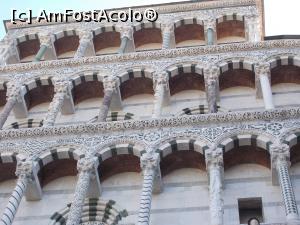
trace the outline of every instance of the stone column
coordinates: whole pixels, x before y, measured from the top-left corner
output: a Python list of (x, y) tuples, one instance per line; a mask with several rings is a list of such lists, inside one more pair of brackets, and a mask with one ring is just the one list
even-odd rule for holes
[(258, 15), (256, 15), (252, 14), (252, 15), (245, 16), (245, 24), (247, 39), (250, 42), (259, 42), (261, 40), (260, 33), (260, 26), (259, 19)]
[(40, 48), (33, 61), (36, 62), (40, 61), (43, 57), (47, 51), (48, 49), (48, 48), (52, 47), (52, 42), (50, 34), (47, 34), (39, 36), (40, 44)]
[(119, 54), (122, 54), (128, 52), (133, 52), (134, 50), (133, 33), (133, 28), (129, 26), (124, 26), (120, 27), (120, 33), (121, 43), (120, 47), (118, 51)]
[(204, 22), (205, 33), (206, 35), (206, 40), (208, 45), (214, 45), (216, 42), (216, 20), (213, 18), (209, 19)]
[(16, 214), (21, 201), (24, 195), (30, 180), (31, 180), (33, 176), (32, 171), (33, 167), (32, 162), (28, 161), (20, 161), (17, 163), (16, 174), (18, 178), (16, 186), (11, 195), (8, 201), (8, 203), (4, 211), (0, 221), (0, 225), (10, 225), (12, 224)]
[(152, 118), (158, 118), (160, 117), (162, 113), (162, 109), (165, 101), (166, 102), (167, 102), (169, 97), (168, 95), (169, 91), (169, 79), (167, 74), (165, 73), (160, 73), (156, 75), (155, 74), (154, 81), (154, 106)]
[[(74, 56), (74, 58), (80, 58), (89, 55), (95, 55), (94, 49), (92, 41), (93, 40), (93, 36), (91, 32), (86, 30), (83, 30), (79, 32), (79, 37), (80, 39), (78, 48)], [(92, 53), (88, 54), (87, 55), (88, 50), (92, 51)]]
[(15, 40), (11, 40), (7, 35), (1, 40), (0, 59), (0, 65), (14, 64), (20, 62), (19, 55), (17, 48), (17, 44)]
[(100, 108), (98, 119), (98, 122), (105, 122), (107, 117), (110, 106), (113, 98), (114, 92), (116, 92), (119, 85), (118, 80), (116, 77), (110, 76), (106, 76), (108, 77), (104, 77), (103, 83), (104, 91), (104, 95), (101, 107)]
[[(138, 217), (138, 221), (137, 225), (149, 225), (150, 221), (150, 216), (152, 197), (152, 191), (153, 193), (155, 188), (157, 191), (161, 191), (161, 183), (160, 164), (160, 159), (158, 154), (156, 153), (146, 153), (141, 156), (141, 166), (143, 174), (144, 179), (143, 182), (142, 192), (140, 200), (140, 204)], [(159, 187), (154, 187), (156, 183)], [(158, 182), (154, 180), (159, 180)]]
[(54, 85), (54, 89), (55, 93), (51, 102), (48, 109), (47, 113), (43, 122), (43, 127), (47, 127), (54, 126), (54, 124), (58, 114), (61, 110), (64, 102), (65, 96), (69, 94), (70, 90), (70, 82), (68, 81), (55, 81)]
[(162, 49), (167, 49), (174, 48), (176, 47), (175, 40), (174, 29), (174, 25), (173, 23), (169, 23), (167, 24), (162, 24), (161, 31), (162, 29), (162, 38), (163, 40), (162, 45)]
[(223, 225), (223, 202), (222, 193), (223, 189), (222, 185), (223, 181), (223, 154), (221, 149), (212, 149), (208, 151), (207, 150), (205, 155), (206, 163), (206, 167), (208, 172), (209, 178), (209, 186), (210, 206), (210, 224), (213, 225)]
[(285, 144), (280, 144), (282, 145), (271, 145), (270, 147), (271, 159), (272, 166), (276, 169), (281, 190), (285, 208), (286, 214), (287, 225), (299, 225), (300, 223), (298, 210), (296, 201), (292, 185), (289, 173), (290, 161), (290, 155), (289, 146)]
[(97, 168), (96, 169), (97, 164), (97, 160), (94, 158), (80, 158), (77, 164), (77, 168), (79, 172), (78, 176), (78, 180), (76, 185), (75, 190), (73, 201), (71, 205), (67, 220), (66, 225), (78, 225), (80, 221), (83, 207), (85, 198), (86, 198), (89, 189), (90, 183), (91, 178), (94, 176), (94, 173)]
[[(257, 79), (259, 79), (261, 90), (263, 96), (265, 107), (265, 109), (274, 109), (274, 106), (272, 96), (272, 92), (270, 83), (269, 79), (270, 75), (270, 65), (267, 63), (261, 63), (255, 66), (255, 75)], [(258, 89), (257, 91), (259, 91)]]
[(19, 97), (20, 99), (21, 85), (16, 83), (10, 83), (10, 82), (8, 83), (6, 103), (0, 115), (0, 128), (1, 130), (8, 117), (10, 113), (16, 104), (18, 100)]
[(218, 109), (217, 108), (217, 98), (219, 91), (219, 84), (218, 79), (219, 71), (218, 67), (213, 66), (209, 66), (204, 69), (204, 73), (206, 92), (208, 105), (208, 109), (209, 113), (217, 113)]

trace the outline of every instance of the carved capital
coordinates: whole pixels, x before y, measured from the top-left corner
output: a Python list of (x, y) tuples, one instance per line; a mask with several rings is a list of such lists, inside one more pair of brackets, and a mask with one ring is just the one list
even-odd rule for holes
[(20, 178), (32, 179), (33, 177), (33, 163), (30, 161), (18, 161), (17, 164), (16, 170), (15, 174)]
[(173, 33), (174, 31), (174, 24), (170, 22), (171, 23), (167, 23), (161, 24), (161, 29), (163, 33)]
[(93, 174), (96, 168), (95, 168), (97, 164), (97, 159), (92, 157), (93, 158), (88, 158), (84, 157), (84, 158), (79, 159), (77, 163), (77, 169), (80, 173), (82, 172), (86, 173), (90, 173)]
[(7, 91), (6, 93), (7, 99), (18, 99), (20, 96), (21, 89), (22, 87), (21, 83), (17, 82), (8, 82), (7, 85)]
[(145, 174), (145, 172), (155, 172), (159, 170), (159, 166), (160, 160), (159, 154), (151, 152), (147, 152), (141, 156), (140, 162), (141, 168)]
[(204, 76), (207, 82), (211, 81), (215, 80), (213, 81), (217, 81), (219, 76), (219, 68), (215, 66), (207, 66), (209, 67), (205, 67), (203, 71), (204, 72)]
[(161, 85), (167, 90), (169, 89), (169, 77), (167, 73), (163, 72), (159, 73), (155, 73), (153, 77), (154, 89)]
[(54, 92), (57, 93), (61, 93), (68, 94), (71, 89), (71, 85), (70, 81), (66, 80), (54, 80)]
[(260, 63), (256, 65), (255, 66), (255, 74), (259, 76), (262, 75), (268, 75), (269, 77), (270, 71), (270, 64), (268, 63)]
[(214, 18), (210, 18), (204, 21), (204, 25), (206, 30), (210, 28), (211, 29), (215, 31), (216, 29), (216, 19)]
[(271, 160), (272, 164), (276, 166), (284, 164), (288, 166), (290, 165), (290, 149), (288, 145), (286, 144), (282, 144), (278, 145), (272, 144), (270, 147)]
[(119, 79), (117, 77), (113, 76), (107, 76), (103, 78), (103, 84), (104, 90), (116, 90), (119, 86)]
[(221, 149), (213, 147), (214, 148), (208, 149), (210, 150), (205, 151), (205, 155), (206, 165), (208, 169), (211, 168), (219, 168), (223, 167), (223, 153)]
[(93, 35), (91, 31), (89, 30), (88, 30), (82, 29), (84, 30), (79, 30), (79, 34), (80, 42), (89, 42), (93, 39)]
[(130, 26), (122, 26), (118, 29), (120, 30), (121, 39), (125, 37), (126, 37), (130, 40), (134, 39), (133, 38), (133, 28)]
[(46, 34), (42, 33), (44, 34), (39, 34), (39, 37), (40, 45), (44, 45), (48, 47), (51, 47), (52, 45), (52, 40), (51, 35), (53, 34), (48, 33)]

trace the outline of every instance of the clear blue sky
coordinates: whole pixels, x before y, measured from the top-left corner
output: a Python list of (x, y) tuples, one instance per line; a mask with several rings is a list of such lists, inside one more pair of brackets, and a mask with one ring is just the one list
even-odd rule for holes
[[(10, 19), (12, 9), (22, 10), (31, 9), (36, 13), (43, 9), (53, 12), (60, 12), (66, 9), (71, 9), (75, 11), (87, 11), (91, 10), (115, 8), (162, 3), (172, 2), (181, 0), (126, 0), (128, 1), (120, 0), (74, 0), (70, 1), (64, 0), (0, 0), (0, 20)], [(284, 5), (283, 1), (275, 0), (265, 0), (266, 16), (266, 35), (287, 34), (300, 34), (300, 27), (298, 24), (300, 17), (299, 11), (300, 5), (300, 0), (284, 0)], [(5, 31), (3, 23), (0, 26), (0, 40), (5, 35)]]

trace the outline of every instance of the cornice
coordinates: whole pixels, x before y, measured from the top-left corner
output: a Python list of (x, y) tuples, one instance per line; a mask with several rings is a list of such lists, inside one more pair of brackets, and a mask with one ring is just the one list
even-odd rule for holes
[(272, 49), (277, 48), (281, 48), (300, 47), (300, 40), (275, 40), (271, 41), (266, 41), (253, 43), (247, 42), (241, 43), (237, 43), (222, 45), (204, 46), (185, 48), (154, 51), (136, 52), (119, 55), (118, 54), (101, 56), (87, 57), (76, 59), (70, 59), (56, 60), (40, 62), (34, 62), (18, 64), (5, 65), (0, 67), (0, 73), (9, 73), (11, 72), (16, 73), (24, 71), (46, 69), (51, 69), (67, 67), (82, 66), (90, 64), (102, 64), (123, 62), (127, 62), (149, 60), (157, 60), (163, 58), (173, 58), (187, 56), (191, 56), (213, 54), (232, 52), (240, 52)]
[(282, 109), (277, 109), (266, 111), (242, 112), (236, 112), (222, 113), (176, 117), (172, 117), (156, 119), (127, 121), (107, 122), (91, 124), (87, 124), (71, 125), (40, 128), (21, 129), (1, 130), (0, 133), (0, 140), (39, 137), (69, 135), (88, 134), (106, 133), (105, 134), (112, 132), (123, 132), (129, 130), (146, 130), (155, 128), (158, 129), (170, 127), (185, 127), (189, 126), (194, 127), (198, 126), (198, 127), (231, 123), (237, 123), (255, 121), (271, 121), (291, 119), (298, 119), (300, 116), (300, 110), (299, 106), (294, 108)]
[[(199, 10), (217, 8), (233, 7), (244, 6), (256, 5), (256, 0), (215, 0), (217, 1), (197, 2), (186, 2), (174, 4), (158, 5), (151, 5), (139, 7), (131, 7), (138, 11), (143, 11), (148, 8), (152, 8), (156, 10), (159, 14), (170, 13), (181, 12), (195, 10)], [(21, 23), (13, 24), (10, 22), (5, 22), (5, 25), (8, 30), (12, 29), (28, 27), (47, 25), (54, 24), (58, 24), (56, 23), (51, 23), (43, 21), (42, 22), (38, 22), (34, 20), (30, 25), (25, 23)], [(107, 12), (114, 11), (120, 11), (128, 9), (130, 7), (125, 7), (127, 8), (112, 9), (108, 9)], [(75, 23), (71, 19), (69, 23)]]

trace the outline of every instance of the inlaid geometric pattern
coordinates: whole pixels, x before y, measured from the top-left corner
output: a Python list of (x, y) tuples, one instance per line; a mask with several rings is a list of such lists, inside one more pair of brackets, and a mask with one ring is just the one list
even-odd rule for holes
[(40, 77), (33, 80), (31, 80), (24, 84), (25, 88), (26, 88), (26, 92), (28, 92), (33, 89), (37, 87), (51, 85), (53, 85), (52, 78), (52, 76), (48, 76), (46, 77)]
[(143, 68), (134, 68), (129, 70), (119, 75), (118, 76), (120, 80), (120, 83), (122, 83), (130, 79), (139, 78), (144, 78), (144, 77), (152, 79), (154, 71), (152, 70), (147, 69)]
[(196, 24), (204, 26), (203, 25), (203, 20), (201, 20), (197, 18), (186, 18), (179, 20), (175, 21), (174, 25), (175, 27), (176, 28), (177, 28), (184, 25), (192, 24)]
[(244, 59), (235, 59), (219, 64), (220, 72), (220, 74), (221, 74), (229, 70), (239, 69), (243, 69), (248, 70), (254, 72), (254, 63), (247, 61), (242, 60)]
[(179, 64), (175, 66), (173, 66), (167, 69), (166, 71), (169, 76), (169, 78), (173, 77), (180, 74), (189, 73), (194, 73), (198, 74), (203, 75), (203, 68), (199, 66), (200, 65), (185, 63), (187, 64)]
[(54, 39), (57, 40), (64, 37), (70, 36), (74, 36), (79, 34), (78, 31), (74, 30), (63, 30), (65, 31), (60, 31), (54, 34)]
[(209, 148), (207, 145), (202, 142), (192, 139), (182, 139), (184, 140), (179, 139), (177, 140), (173, 140), (159, 147), (156, 151), (158, 153), (159, 153), (161, 158), (163, 158), (172, 153), (172, 152), (181, 151), (193, 151), (201, 153), (203, 156), (205, 152), (205, 150)]
[[(128, 216), (127, 211), (122, 209), (117, 205), (116, 206), (115, 201), (111, 200), (107, 201), (101, 199), (95, 198), (90, 198), (85, 200), (84, 204), (81, 218), (80, 223), (90, 222), (94, 221), (103, 222), (103, 224), (112, 225), (117, 225), (119, 221), (123, 218)], [(51, 216), (49, 225), (65, 225), (67, 220), (68, 214), (70, 212), (71, 202), (67, 207), (55, 213)]]
[(99, 34), (107, 32), (111, 32), (116, 31), (118, 32), (118, 30), (116, 26), (114, 25), (110, 25), (106, 26), (102, 26), (92, 31), (93, 35), (93, 37), (97, 36)]
[(270, 146), (272, 143), (269, 138), (265, 137), (266, 136), (260, 135), (242, 134), (232, 137), (228, 138), (221, 142), (218, 146), (218, 148), (220, 148), (224, 151), (222, 152), (227, 152), (231, 150), (232, 149), (237, 148), (243, 146), (248, 146), (259, 147), (265, 150), (269, 151)]
[(113, 145), (106, 148), (95, 154), (98, 158), (99, 162), (100, 163), (105, 160), (114, 156), (125, 154), (128, 155), (134, 155), (138, 157), (139, 157), (146, 152), (145, 151), (142, 147), (132, 144), (116, 144), (118, 145)]
[(160, 29), (161, 28), (161, 24), (160, 23), (152, 22), (142, 22), (138, 24), (133, 27), (134, 32), (144, 29), (149, 28), (156, 28)]
[(18, 129), (27, 128), (42, 127), (43, 125), (43, 120), (37, 119), (28, 119), (24, 120), (17, 122), (12, 123), (9, 125), (3, 128), (6, 129)]
[(272, 69), (278, 66), (289, 65), (297, 66), (300, 67), (300, 57), (294, 56), (290, 56), (284, 55), (286, 56), (278, 56), (274, 58), (269, 61), (271, 69)]
[(49, 151), (47, 151), (41, 155), (36, 159), (35, 160), (37, 164), (37, 170), (39, 170), (44, 166), (56, 160), (65, 159), (73, 159), (77, 160), (84, 157), (84, 154), (78, 149), (68, 146), (62, 146), (64, 147), (54, 148)]
[[(178, 116), (191, 115), (206, 114), (210, 113), (207, 105), (201, 105), (194, 107), (190, 108), (186, 108), (182, 109), (182, 110), (179, 114), (178, 112)], [(228, 112), (228, 110), (224, 110), (226, 109), (219, 107), (221, 106), (217, 106), (218, 112)]]
[(216, 23), (217, 21), (217, 24), (227, 21), (235, 20), (240, 21), (244, 21), (244, 16), (236, 14), (236, 13), (232, 14), (229, 14), (221, 16), (222, 17), (217, 18)]
[[(134, 114), (130, 113), (114, 112), (110, 112), (106, 118), (106, 122), (117, 121), (131, 120), (134, 119)], [(98, 116), (95, 117), (88, 122), (92, 123), (97, 122), (98, 118)]]
[(98, 71), (85, 71), (83, 72), (72, 78), (71, 77), (72, 88), (86, 82), (93, 81), (98, 81), (102, 82), (103, 80), (103, 75), (102, 77)]

